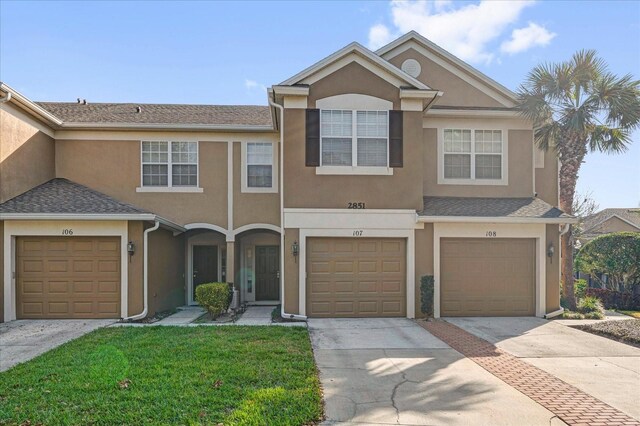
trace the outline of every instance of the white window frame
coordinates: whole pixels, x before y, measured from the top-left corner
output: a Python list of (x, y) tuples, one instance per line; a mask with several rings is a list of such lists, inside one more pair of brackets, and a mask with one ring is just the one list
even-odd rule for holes
[[(363, 175), (393, 175), (393, 168), (389, 168), (389, 110), (373, 109), (357, 109), (334, 107), (336, 108), (326, 108), (320, 109), (320, 166), (316, 168), (316, 174), (321, 175), (342, 175), (346, 174)], [(350, 111), (352, 115), (352, 132), (351, 139), (352, 149), (351, 153), (352, 157), (352, 162), (351, 166), (343, 166), (323, 165), (322, 161), (323, 145), (323, 138), (325, 137), (322, 133), (322, 111), (332, 111), (333, 110)], [(358, 166), (357, 161), (357, 143), (358, 139), (357, 130), (357, 112), (383, 112), (387, 114), (387, 130), (386, 134), (387, 152), (386, 166)]]
[[(465, 185), (508, 185), (508, 129), (498, 126), (489, 124), (487, 125), (480, 125), (472, 127), (464, 126), (456, 126), (454, 125), (438, 128), (437, 142), (438, 156), (438, 184)], [(501, 165), (501, 179), (477, 179), (475, 173), (476, 155), (480, 154), (475, 151), (475, 130), (480, 130), (484, 131), (491, 130), (497, 130), (502, 132), (502, 140)], [(471, 132), (471, 153), (455, 153), (458, 154), (468, 154), (471, 156), (470, 173), (470, 178), (444, 178), (444, 159), (445, 155), (444, 146), (444, 134), (445, 130), (467, 130)]]
[[(200, 186), (200, 166), (199, 141), (187, 140), (144, 139), (140, 141), (140, 186), (136, 188), (136, 192), (190, 192), (201, 193), (204, 191)], [(144, 167), (143, 156), (143, 144), (146, 142), (166, 142), (168, 145), (168, 156), (166, 165), (168, 166), (167, 186), (144, 186), (144, 175), (143, 171)], [(172, 177), (173, 173), (172, 172), (172, 142), (181, 142), (196, 143), (196, 186), (173, 186)], [(164, 164), (166, 163), (153, 163), (156, 164)], [(184, 163), (175, 163), (178, 164), (186, 164)]]
[[(242, 171), (241, 176), (241, 193), (278, 193), (278, 182), (279, 170), (278, 166), (279, 148), (279, 144), (275, 142), (266, 140), (251, 140), (247, 141), (242, 141), (241, 144)], [(257, 143), (272, 144), (272, 182), (271, 187), (248, 187), (248, 149), (247, 147), (249, 143)]]

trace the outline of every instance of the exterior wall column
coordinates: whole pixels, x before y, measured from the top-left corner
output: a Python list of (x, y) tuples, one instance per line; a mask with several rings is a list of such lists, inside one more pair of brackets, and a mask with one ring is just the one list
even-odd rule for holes
[(235, 283), (235, 241), (227, 241), (226, 244), (226, 278), (225, 276), (227, 282), (232, 283), (238, 288), (239, 283)]

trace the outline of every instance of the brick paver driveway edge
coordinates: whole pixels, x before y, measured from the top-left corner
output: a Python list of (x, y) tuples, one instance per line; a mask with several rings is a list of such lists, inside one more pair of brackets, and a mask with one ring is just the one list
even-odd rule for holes
[(555, 414), (563, 421), (569, 425), (576, 426), (611, 426), (615, 425), (634, 426), (640, 426), (640, 422), (594, 397), (542, 370), (503, 351), (485, 340), (477, 337), (454, 325), (441, 320), (433, 321), (417, 321), (417, 323), (433, 335), (446, 343), (454, 349), (473, 361), (495, 376)]

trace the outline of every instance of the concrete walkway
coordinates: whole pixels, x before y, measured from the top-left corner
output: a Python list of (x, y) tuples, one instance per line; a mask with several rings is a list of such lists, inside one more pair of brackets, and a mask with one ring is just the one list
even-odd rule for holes
[(326, 419), (325, 424), (452, 425), (563, 425), (552, 413), (474, 363), (408, 319), (395, 318), (391, 319), (309, 319), (309, 326), (314, 353), (324, 391)]
[(116, 320), (17, 320), (0, 324), (0, 371), (4, 371), (19, 363), (25, 362), (71, 340), (75, 339), (96, 329), (113, 324)]
[(632, 417), (640, 420), (640, 349), (599, 336), (581, 331), (564, 325), (558, 321), (552, 321), (531, 317), (525, 318), (447, 318), (447, 322), (451, 323), (493, 344), (506, 352), (543, 370)]
[(168, 325), (166, 326), (186, 325), (191, 323), (200, 317), (205, 313), (205, 310), (199, 306), (184, 306), (177, 309), (177, 312), (152, 324), (155, 325)]

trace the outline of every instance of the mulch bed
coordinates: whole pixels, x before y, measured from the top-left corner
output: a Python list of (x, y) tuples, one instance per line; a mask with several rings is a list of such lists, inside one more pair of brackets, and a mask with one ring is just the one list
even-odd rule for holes
[(613, 339), (625, 343), (640, 347), (640, 320), (634, 319), (627, 320), (617, 320), (607, 321), (586, 325), (577, 325), (573, 327), (581, 330)]

